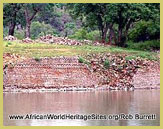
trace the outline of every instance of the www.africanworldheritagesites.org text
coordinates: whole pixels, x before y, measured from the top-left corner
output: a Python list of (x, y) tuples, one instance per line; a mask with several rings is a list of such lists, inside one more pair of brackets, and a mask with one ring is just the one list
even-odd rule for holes
[(34, 114), (18, 115), (10, 115), (8, 116), (10, 120), (29, 120), (33, 119), (38, 120), (64, 120), (68, 119), (73, 120), (85, 120), (83, 121), (92, 120), (155, 120), (156, 118), (156, 114), (126, 114), (122, 113), (120, 114), (107, 114), (109, 115), (103, 114), (92, 114), (88, 115), (78, 114)]

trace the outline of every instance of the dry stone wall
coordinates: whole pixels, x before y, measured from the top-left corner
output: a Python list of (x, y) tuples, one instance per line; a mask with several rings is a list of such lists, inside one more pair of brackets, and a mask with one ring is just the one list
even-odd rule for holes
[(12, 67), (7, 67), (4, 72), (4, 79), (3, 83), (4, 87), (4, 91), (10, 91), (14, 89), (59, 89), (63, 88), (71, 90), (74, 88), (92, 88), (99, 83), (98, 82), (95, 76), (96, 75), (93, 75), (86, 65), (78, 63), (78, 62), (77, 58), (53, 58), (47, 59), (49, 58), (45, 58), (38, 61), (34, 60), (34, 59), (26, 61), (21, 62), (17, 64)]

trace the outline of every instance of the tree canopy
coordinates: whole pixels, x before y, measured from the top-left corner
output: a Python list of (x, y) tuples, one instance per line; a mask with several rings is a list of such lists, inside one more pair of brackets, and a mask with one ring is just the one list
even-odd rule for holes
[[(8, 35), (14, 35), (14, 31), (19, 29), (24, 30), (25, 37), (31, 37), (32, 32), (32, 38), (38, 37), (40, 33), (44, 34), (48, 34), (41, 31), (50, 29), (50, 33), (55, 34), (66, 37), (75, 37), (73, 36), (77, 31), (84, 32), (80, 30), (85, 28), (86, 34), (95, 31), (99, 31), (99, 35), (101, 42), (111, 44), (115, 44), (119, 46), (125, 46), (127, 40), (140, 41), (156, 39), (159, 39), (160, 31), (160, 4), (156, 3), (95, 3), (86, 3), (80, 4), (82, 3), (64, 4), (59, 3), (57, 4), (28, 4), (8, 3), (3, 6), (4, 14), (3, 16), (4, 20), (4, 28), (8, 28)], [(38, 29), (38, 31), (33, 31), (39, 26), (45, 29)], [(147, 32), (144, 35), (143, 32)]]
[(106, 40), (107, 33), (109, 29), (110, 31), (109, 38), (110, 43), (113, 35), (114, 35), (115, 43), (117, 43), (117, 45), (123, 46), (126, 40), (127, 40), (128, 32), (133, 26), (133, 24), (142, 20), (148, 21), (149, 19), (154, 22), (157, 20), (158, 24), (159, 24), (160, 7), (159, 4), (130, 4), (126, 3), (122, 4), (116, 3), (110, 4), (106, 3), (102, 4), (100, 3), (96, 4), (92, 3), (87, 3), (89, 4), (69, 4), (70, 11), (71, 13), (75, 18), (82, 17), (88, 26), (97, 26), (101, 34), (102, 41)]

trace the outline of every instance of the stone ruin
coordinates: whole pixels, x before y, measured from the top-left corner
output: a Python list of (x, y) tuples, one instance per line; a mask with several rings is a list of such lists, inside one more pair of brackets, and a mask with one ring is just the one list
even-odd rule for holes
[(21, 41), (24, 43), (33, 43), (33, 40), (29, 38), (26, 38)]
[(80, 41), (72, 39), (70, 39), (66, 37), (58, 37), (50, 35), (48, 35), (40, 37), (38, 40), (35, 41), (49, 43), (53, 43), (63, 45), (82, 45), (82, 43)]
[(104, 44), (102, 43), (97, 41), (85, 40), (81, 40), (81, 41), (73, 39), (69, 39), (68, 37), (58, 37), (51, 35), (49, 35), (43, 36), (35, 40), (29, 39), (31, 38), (27, 38), (20, 40), (19, 40), (15, 37), (10, 35), (8, 36), (7, 36), (3, 39), (6, 41), (18, 41), (24, 43), (50, 43), (54, 44), (67, 45), (71, 45), (69, 46), (75, 45), (79, 45), (79, 46), (84, 44), (89, 45), (101, 46), (102, 44), (102, 46), (106, 44)]
[(17, 38), (11, 35), (7, 36), (4, 38), (4, 40), (9, 41), (13, 41), (17, 40)]
[(3, 85), (4, 92), (17, 90), (18, 91), (23, 89), (28, 90), (28, 89), (41, 90), (68, 90), (72, 90), (76, 89), (77, 90), (82, 89), (95, 88), (95, 87), (98, 83), (97, 79), (96, 78), (91, 72), (87, 66), (87, 65), (79, 63), (77, 58), (45, 58), (38, 60), (32, 59), (18, 63), (12, 67), (8, 67), (4, 70)]

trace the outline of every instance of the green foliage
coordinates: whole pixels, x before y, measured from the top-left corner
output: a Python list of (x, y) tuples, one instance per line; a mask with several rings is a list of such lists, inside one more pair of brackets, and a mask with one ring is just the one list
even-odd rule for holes
[(92, 31), (88, 33), (87, 32), (86, 39), (89, 40), (93, 40), (91, 41), (99, 40), (100, 39), (99, 32), (100, 31), (94, 30), (96, 31)]
[[(86, 39), (91, 40), (101, 40), (106, 42), (112, 40), (115, 44), (123, 47), (126, 46), (126, 42), (128, 39), (134, 42), (138, 42), (142, 41), (159, 39), (160, 31), (160, 3), (80, 3), (66, 4), (60, 3), (52, 4), (54, 3), (48, 4), (42, 3), (38, 4), (30, 3), (32, 4), (20, 3), (4, 3), (3, 8), (3, 24), (4, 30), (3, 37), (7, 36), (10, 31), (10, 35), (13, 35), (19, 39), (24, 39), (24, 33), (23, 29), (28, 26), (26, 31), (31, 30), (31, 37), (29, 38), (35, 39), (41, 36), (49, 34), (56, 35), (73, 38), (78, 40), (82, 40)], [(30, 36), (30, 33), (26, 33), (26, 37)], [(13, 31), (10, 30), (15, 30), (15, 34)]]
[(3, 37), (6, 37), (8, 35), (8, 31), (7, 27), (4, 27), (3, 30)]
[(8, 47), (13, 44), (11, 42), (7, 42), (6, 47)]
[(110, 66), (110, 63), (108, 59), (107, 58), (104, 62), (104, 66), (107, 70)]
[(51, 25), (47, 24), (43, 23), (45, 22), (41, 23), (37, 21), (36, 22), (32, 22), (31, 27), (31, 38), (33, 39), (40, 38), (38, 37), (43, 36), (49, 34), (55, 35), (56, 33), (55, 29), (53, 29)]
[(86, 39), (87, 31), (83, 28), (79, 29), (75, 32), (75, 34), (74, 35), (70, 35), (69, 38), (80, 40)]
[(78, 63), (84, 63), (84, 58), (80, 57), (79, 57), (78, 61), (80, 62)]
[[(25, 38), (24, 35), (24, 30), (15, 30), (14, 37), (15, 37), (20, 40), (24, 39)], [(4, 28), (3, 29), (3, 37), (9, 36), (8, 35), (8, 28), (6, 27)]]
[(126, 55), (125, 60), (129, 60), (136, 59), (138, 57), (131, 55), (133, 56), (127, 56)]
[(17, 39), (21, 40), (25, 38), (24, 33), (25, 33), (24, 30), (15, 30), (15, 34), (14, 35)]
[(12, 45), (12, 42), (7, 42), (6, 47), (10, 47), (8, 46)]
[[(143, 20), (151, 20), (155, 21), (155, 20), (159, 21), (160, 11), (160, 6), (159, 4), (155, 4), (135, 3), (132, 4), (128, 3), (92, 3), (82, 4), (78, 3), (80, 4), (69, 4), (70, 12), (74, 16), (77, 18), (82, 16), (83, 22), (86, 26), (92, 27), (92, 28), (96, 26), (99, 30), (102, 41), (105, 41), (107, 32), (108, 32), (109, 28), (113, 30), (114, 30), (115, 34), (114, 38), (116, 39), (115, 43), (120, 46), (125, 46), (125, 43), (128, 37), (128, 32), (133, 24), (138, 21)], [(114, 26), (118, 26), (115, 29)]]
[(153, 41), (148, 41), (135, 43), (131, 42), (128, 43), (128, 47), (126, 47), (130, 49), (143, 50), (149, 50), (147, 51), (154, 50), (159, 50), (160, 48), (160, 41), (158, 40), (151, 40)]
[(91, 64), (89, 62), (82, 57), (79, 57), (78, 59), (79, 63), (83, 63), (89, 65), (87, 64)]
[(136, 54), (137, 57), (144, 58), (150, 60), (158, 60), (159, 59), (157, 55), (157, 53), (147, 53), (144, 52)]
[[(20, 4), (16, 3), (5, 3), (3, 6), (3, 23), (4, 27), (8, 27), (9, 23), (11, 23), (15, 22), (20, 24), (24, 26), (25, 25), (24, 10), (22, 9), (22, 5), (24, 4), (18, 3)], [(16, 15), (16, 19), (15, 17)]]
[(5, 64), (4, 68), (5, 70), (8, 66), (8, 64)]
[(12, 43), (10, 42), (6, 43), (9, 45), (12, 45)]
[(88, 32), (86, 29), (82, 28), (80, 29), (78, 29), (75, 33), (75, 34), (69, 36), (69, 38), (80, 40), (84, 40), (85, 39), (94, 41), (95, 40), (99, 40), (100, 39), (99, 32), (100, 31), (96, 31), (98, 30)]
[[(138, 57), (143, 57), (143, 54), (145, 58), (152, 60), (158, 60), (158, 54), (154, 52), (146, 51), (140, 51), (132, 49), (126, 48), (117, 47), (111, 46), (95, 46), (91, 45), (73, 46), (64, 45), (52, 44), (35, 43), (27, 44), (23, 43), (11, 42), (13, 44), (6, 47), (7, 41), (4, 41), (3, 43), (3, 47), (4, 53), (14, 53), (24, 57), (32, 58), (37, 57), (41, 58), (42, 57), (48, 57), (65, 56), (69, 56), (67, 57), (74, 56), (79, 56), (83, 57), (88, 54), (105, 53), (123, 54), (132, 55)], [(91, 63), (86, 60), (85, 62), (89, 64)]]
[(141, 58), (151, 60), (158, 60), (158, 57), (156, 53), (152, 52), (151, 53), (145, 52), (140, 52), (138, 53), (133, 55), (129, 55), (125, 57), (125, 60), (128, 61), (134, 59), (135, 60), (137, 58)]
[(68, 22), (70, 23), (66, 23), (64, 26), (64, 36), (67, 37), (68, 35), (72, 35), (73, 34), (75, 29), (76, 29), (76, 25), (72, 22)]
[(152, 40), (161, 38), (160, 37), (160, 27), (159, 23), (160, 24), (159, 22), (145, 21), (139, 21), (141, 22), (137, 22), (134, 26), (134, 28), (130, 30), (129, 35), (129, 39), (135, 42), (143, 41), (148, 40)]
[(40, 57), (35, 57), (34, 60), (38, 62), (42, 61), (41, 60)]

